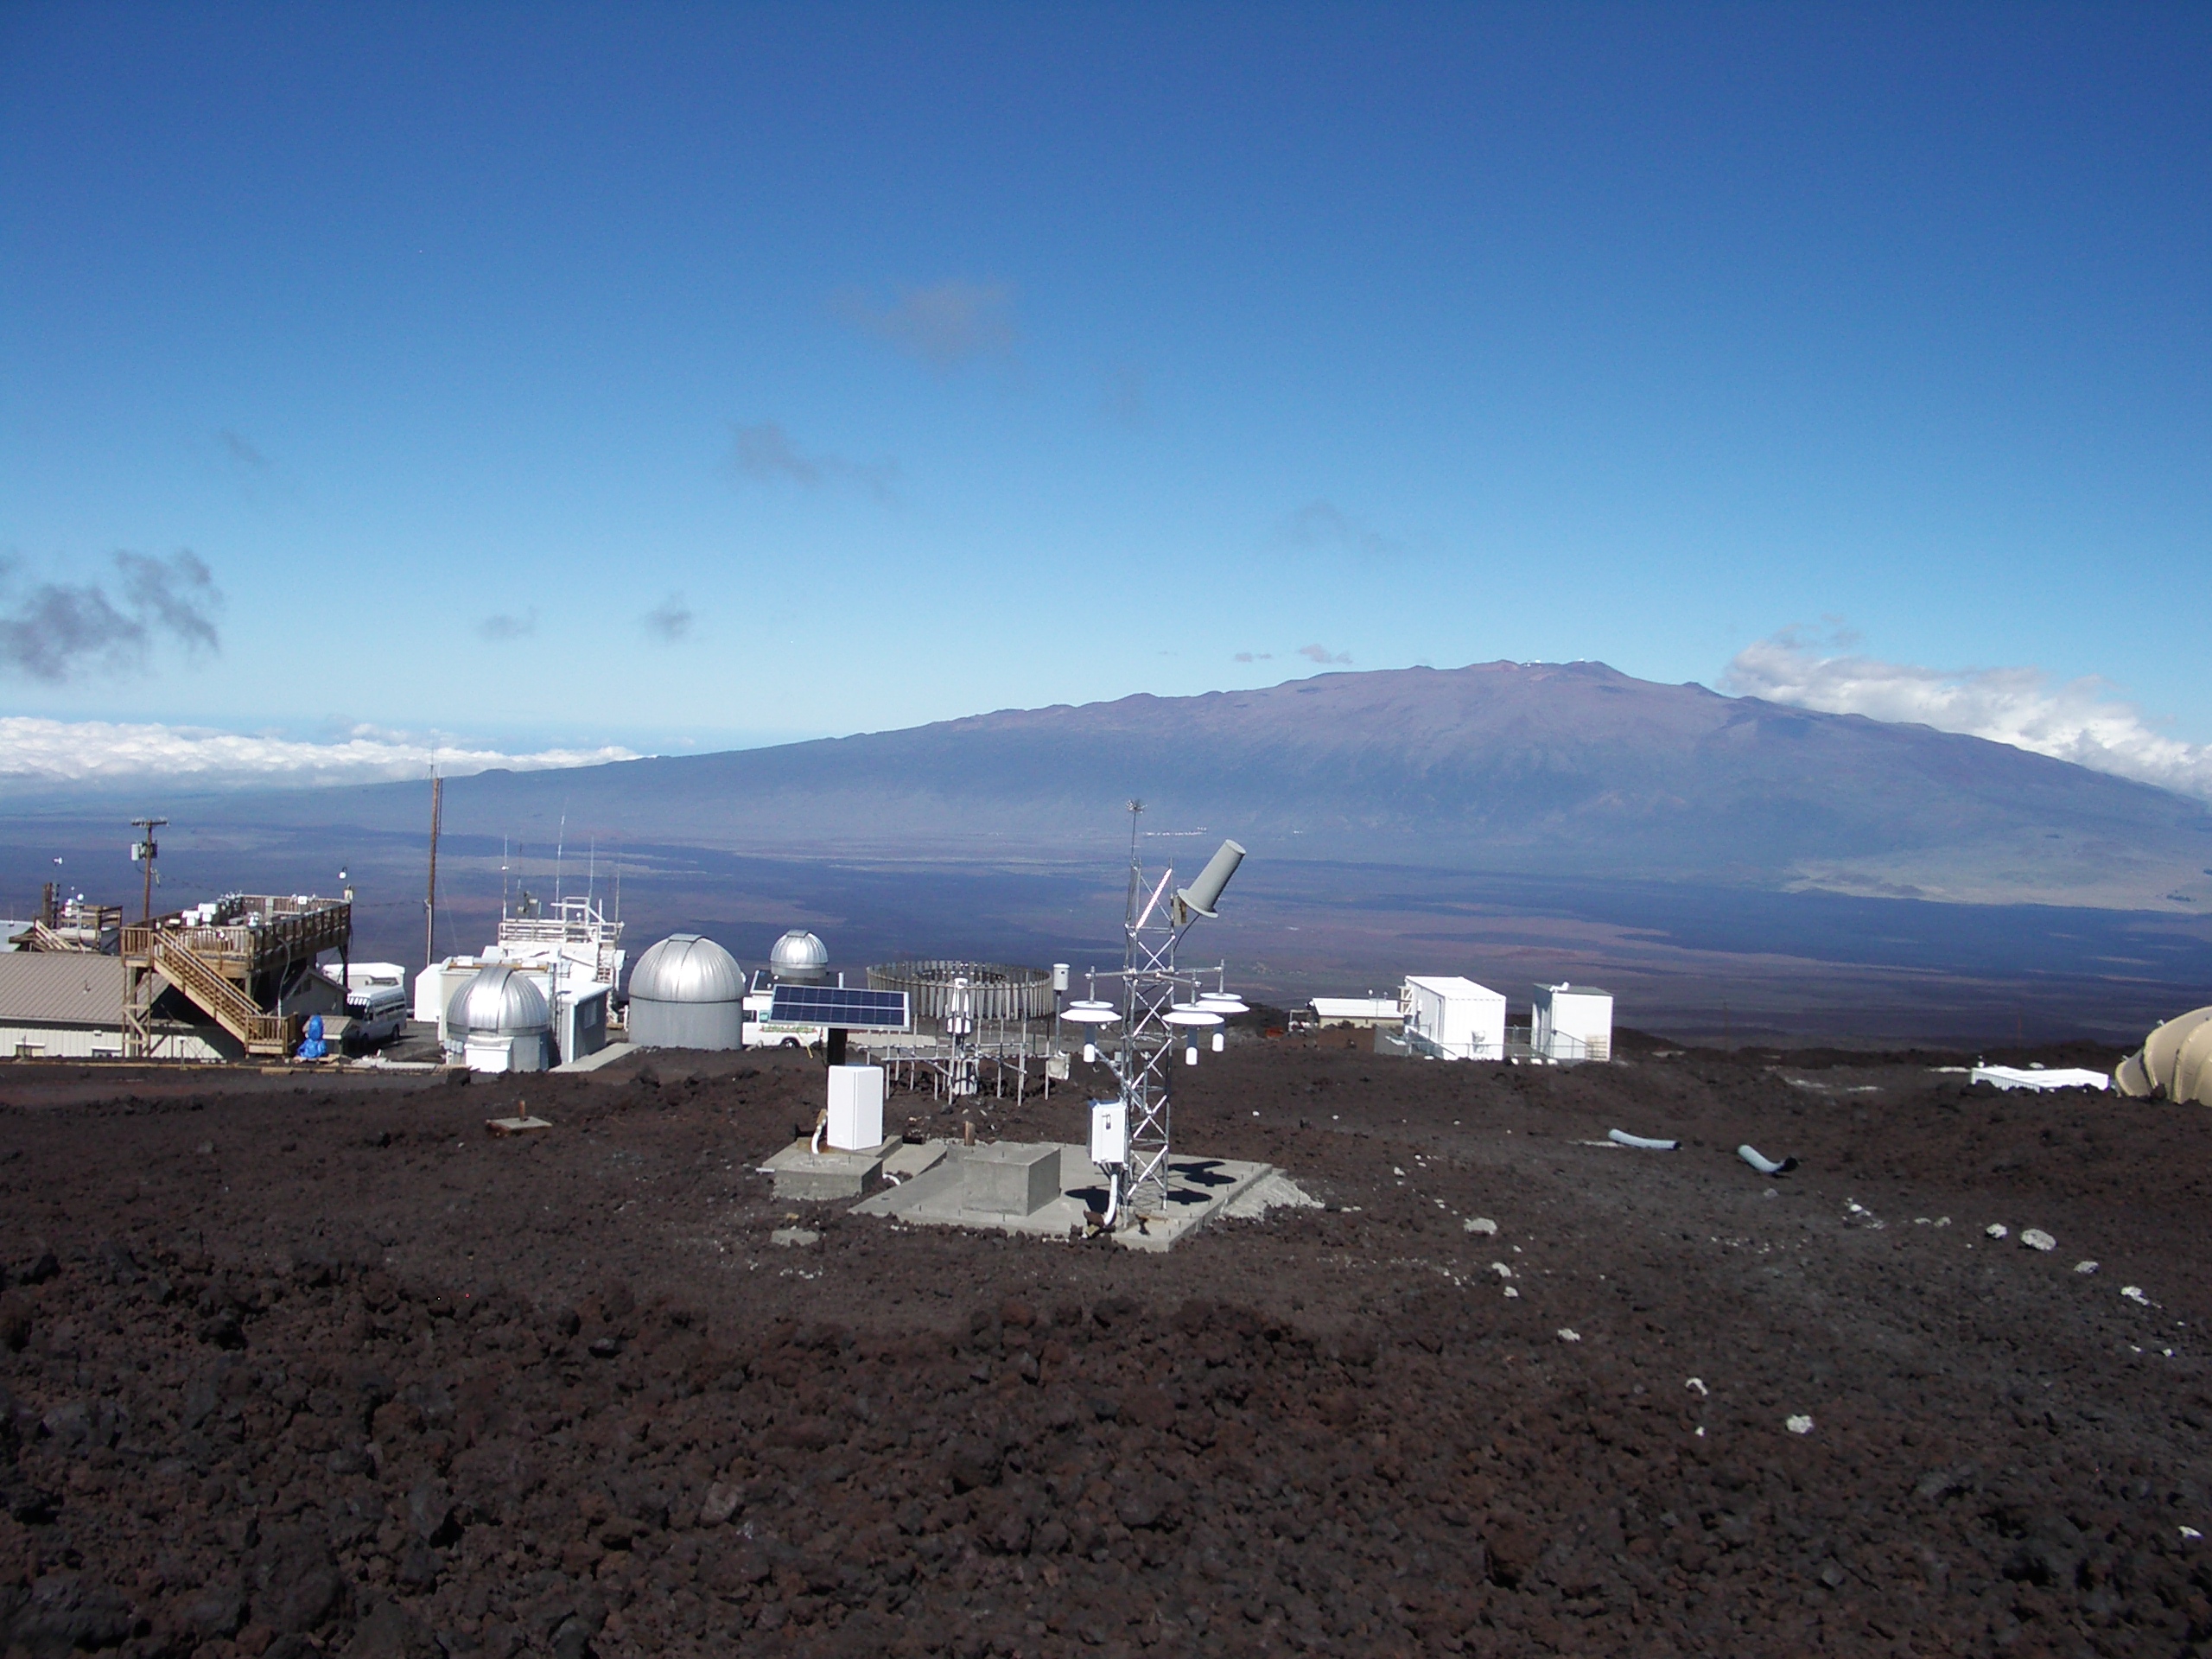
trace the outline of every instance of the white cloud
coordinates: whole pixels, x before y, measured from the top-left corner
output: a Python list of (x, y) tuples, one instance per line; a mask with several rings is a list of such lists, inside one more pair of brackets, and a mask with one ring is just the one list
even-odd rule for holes
[(2212, 746), (2190, 744), (2166, 735), (2137, 706), (2113, 696), (2108, 683), (2093, 676), (2063, 683), (2037, 667), (2006, 667), (1950, 671), (1891, 663), (1857, 655), (1827, 655), (1795, 628), (1747, 646), (1732, 661), (1720, 683), (1724, 690), (1832, 713), (1857, 714), (1887, 721), (1912, 722), (1994, 741), (2093, 769), (2212, 799)]
[(434, 763), (446, 776), (460, 776), (499, 767), (523, 770), (591, 765), (639, 758), (626, 748), (553, 749), (518, 754), (465, 745), (442, 734), (417, 734), (359, 726), (340, 740), (321, 742), (162, 724), (79, 721), (19, 716), (0, 718), (0, 780), (22, 785), (100, 785), (154, 779), (216, 787), (369, 783), (423, 777)]

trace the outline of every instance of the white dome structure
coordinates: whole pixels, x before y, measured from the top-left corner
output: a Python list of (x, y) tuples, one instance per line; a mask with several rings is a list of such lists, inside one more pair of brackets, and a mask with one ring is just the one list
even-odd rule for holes
[(629, 1040), (642, 1047), (732, 1050), (742, 1045), (744, 976), (739, 963), (722, 946), (700, 935), (684, 933), (664, 938), (645, 951), (630, 974)]
[(550, 1015), (545, 996), (533, 980), (510, 963), (494, 963), (478, 971), (456, 988), (447, 1001), (445, 1046), (462, 1057), (470, 1070), (493, 1072), (544, 1070), (550, 1040)]
[(773, 976), (779, 980), (810, 982), (822, 979), (827, 969), (830, 953), (821, 938), (804, 929), (794, 928), (784, 934), (772, 949), (769, 966)]

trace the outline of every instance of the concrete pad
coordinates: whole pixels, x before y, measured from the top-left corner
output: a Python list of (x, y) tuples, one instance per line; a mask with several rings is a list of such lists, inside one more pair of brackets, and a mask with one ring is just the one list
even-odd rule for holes
[(1278, 1171), (1243, 1188), (1224, 1205), (1222, 1213), (1231, 1218), (1256, 1219), (1271, 1208), (1323, 1208), (1323, 1202), (1312, 1197)]
[(860, 1152), (813, 1152), (809, 1141), (800, 1141), (773, 1154), (761, 1168), (773, 1178), (775, 1198), (805, 1202), (826, 1202), (857, 1198), (876, 1181), (883, 1167), (882, 1148)]
[(555, 1072), (575, 1073), (594, 1071), (611, 1064), (633, 1052), (633, 1045), (626, 1040), (612, 1042), (588, 1055), (549, 1068)]
[(982, 1213), (1027, 1217), (1061, 1196), (1059, 1147), (1052, 1145), (1000, 1142), (968, 1148), (962, 1162), (962, 1202), (964, 1209)]
[(903, 1181), (921, 1174), (942, 1160), (945, 1153), (945, 1143), (940, 1141), (910, 1143), (902, 1141), (894, 1144), (883, 1160), (883, 1173), (887, 1178), (895, 1177)]
[[(964, 1201), (967, 1161), (988, 1147), (964, 1147), (956, 1141), (940, 1141), (938, 1161), (906, 1181), (861, 1200), (851, 1211), (915, 1224), (960, 1226), (1044, 1237), (1065, 1237), (1083, 1232), (1086, 1211), (1103, 1209), (1108, 1197), (1105, 1185), (1083, 1145), (1058, 1146), (1058, 1194), (1033, 1211), (1020, 1215), (971, 1209)], [(1170, 1161), (1170, 1179), (1161, 1214), (1139, 1218), (1125, 1211), (1113, 1237), (1128, 1249), (1165, 1251), (1221, 1213), (1232, 1200), (1276, 1173), (1273, 1166), (1177, 1154)]]

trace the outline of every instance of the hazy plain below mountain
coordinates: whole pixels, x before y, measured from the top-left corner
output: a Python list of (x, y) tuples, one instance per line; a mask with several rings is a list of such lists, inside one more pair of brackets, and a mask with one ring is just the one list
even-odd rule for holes
[[(1332, 673), (1261, 690), (998, 712), (910, 728), (760, 749), (453, 779), (444, 792), (448, 832), (550, 843), (565, 819), (567, 844), (682, 844), (771, 855), (1051, 865), (1110, 855), (1127, 838), (1127, 799), (1146, 799), (1147, 829), (1236, 836), (1257, 855), (2006, 904), (2061, 904), (2193, 914), (2212, 907), (2212, 811), (2190, 798), (1981, 739), (1637, 680), (1601, 664), (1491, 664)], [(422, 828), (427, 789), (417, 783), (213, 797), (189, 809), (200, 820), (404, 833)]]

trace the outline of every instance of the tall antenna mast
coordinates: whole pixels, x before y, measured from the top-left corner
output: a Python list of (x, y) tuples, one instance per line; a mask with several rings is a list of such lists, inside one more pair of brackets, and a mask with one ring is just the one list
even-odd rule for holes
[(429, 848), (429, 867), (425, 925), (425, 969), (435, 962), (434, 946), (438, 842), (441, 830), (442, 779), (438, 777), (433, 766), (431, 775), (432, 789)]

